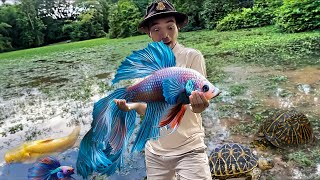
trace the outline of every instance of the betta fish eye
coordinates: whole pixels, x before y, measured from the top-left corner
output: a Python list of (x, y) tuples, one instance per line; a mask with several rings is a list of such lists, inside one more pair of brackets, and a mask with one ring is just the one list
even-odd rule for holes
[(68, 174), (70, 171), (71, 170), (67, 170)]
[(202, 88), (202, 91), (205, 92), (209, 91), (209, 86), (208, 85), (204, 85)]

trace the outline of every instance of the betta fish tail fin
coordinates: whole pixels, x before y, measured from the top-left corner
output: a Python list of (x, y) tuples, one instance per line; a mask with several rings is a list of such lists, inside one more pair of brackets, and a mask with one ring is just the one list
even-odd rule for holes
[(85, 178), (94, 171), (108, 174), (115, 171), (116, 167), (120, 167), (122, 157), (122, 153), (127, 146), (128, 140), (132, 133), (134, 128), (136, 117), (136, 111), (132, 110), (128, 112), (121, 111), (113, 100), (116, 99), (126, 99), (127, 91), (126, 93), (126, 88), (121, 88), (116, 90), (111, 94), (95, 103), (93, 111), (93, 120), (91, 124), (91, 128), (81, 142), (77, 162), (77, 172)]
[(118, 109), (117, 105), (115, 104), (113, 100), (116, 99), (125, 99), (126, 94), (127, 96), (126, 88), (119, 88), (109, 95), (108, 96), (101, 99), (97, 102), (94, 105), (93, 111), (92, 116), (93, 114), (93, 120), (91, 124), (91, 126), (93, 133), (92, 135), (94, 140), (95, 141), (103, 144), (103, 141), (104, 143), (106, 139), (109, 139), (111, 131), (112, 131), (112, 126), (116, 124), (119, 119), (121, 119), (120, 116), (124, 116), (125, 113)]
[(83, 178), (87, 178), (94, 171), (95, 171), (101, 167), (106, 166), (112, 163), (105, 155), (103, 151), (102, 150), (98, 148), (98, 146), (97, 142), (93, 141), (93, 133), (91, 128), (87, 133), (82, 140), (80, 144), (79, 151), (76, 164), (77, 170), (77, 171)]
[(145, 115), (141, 124), (137, 135), (136, 136), (135, 141), (133, 145), (131, 150), (132, 152), (136, 151), (140, 151), (144, 149), (145, 145), (146, 142), (150, 139), (155, 139), (159, 137), (160, 135), (159, 123), (161, 118), (167, 109), (170, 105), (168, 103), (164, 102), (155, 102), (151, 103), (147, 103), (147, 107)]
[(121, 80), (140, 78), (145, 77), (149, 75), (158, 70), (169, 67), (172, 67), (176, 65), (175, 57), (170, 47), (166, 45), (162, 42), (153, 42), (148, 44), (147, 48), (137, 51), (133, 51), (133, 53), (124, 60), (118, 69), (114, 79), (112, 81), (113, 84), (118, 82)]
[(60, 165), (59, 161), (52, 157), (46, 157), (37, 161), (32, 167), (28, 169), (28, 180), (48, 179), (50, 179), (52, 174), (51, 175), (51, 171), (55, 170), (56, 168), (60, 167)]
[[(136, 116), (136, 112), (134, 111), (128, 111), (126, 115), (124, 123), (125, 123), (126, 132), (125, 136), (124, 136), (120, 133), (119, 134), (118, 138), (114, 138), (114, 140), (117, 139), (123, 139), (124, 140), (121, 147), (117, 146), (115, 148), (109, 143), (104, 151), (103, 151), (107, 157), (112, 163), (110, 165), (103, 167), (100, 168), (96, 171), (102, 174), (106, 174), (109, 176), (113, 174), (116, 170), (121, 168), (123, 164), (124, 158), (124, 154), (126, 151), (128, 144), (130, 138), (132, 134), (134, 129)], [(122, 132), (124, 131), (118, 131)]]

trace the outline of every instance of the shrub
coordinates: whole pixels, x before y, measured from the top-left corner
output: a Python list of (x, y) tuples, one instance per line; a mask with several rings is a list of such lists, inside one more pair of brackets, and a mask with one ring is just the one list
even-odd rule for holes
[(245, 7), (252, 7), (252, 1), (248, 0), (244, 1), (238, 0), (205, 0), (203, 4), (203, 10), (201, 13), (201, 17), (202, 15), (205, 24), (205, 28), (208, 29), (214, 29), (219, 21), (232, 12)]
[(266, 0), (260, 0), (255, 2), (254, 6), (251, 8), (244, 8), (240, 11), (231, 13), (229, 14), (219, 22), (216, 29), (219, 31), (234, 30), (243, 28), (260, 27), (268, 25), (273, 24), (273, 20), (275, 17), (274, 11), (277, 8), (282, 5), (282, 0), (272, 0), (274, 1)]
[(320, 27), (320, 1), (318, 0), (285, 0), (283, 5), (279, 8), (276, 14), (276, 26), (283, 31), (288, 32), (300, 32), (310, 30), (319, 29)]

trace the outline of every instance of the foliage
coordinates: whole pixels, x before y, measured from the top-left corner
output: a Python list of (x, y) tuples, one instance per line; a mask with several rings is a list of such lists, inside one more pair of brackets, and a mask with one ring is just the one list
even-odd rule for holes
[(239, 12), (234, 12), (229, 14), (220, 21), (219, 22), (217, 26), (217, 30), (219, 31), (234, 30), (238, 29), (256, 27), (260, 27), (273, 24), (273, 20), (275, 16), (274, 12), (277, 7), (281, 6), (282, 2), (281, 0), (260, 0), (255, 2), (254, 6), (251, 8), (244, 8)]
[(2, 52), (12, 48), (11, 42), (11, 38), (9, 37), (8, 36), (8, 29), (12, 27), (12, 26), (6, 23), (0, 23), (0, 52)]
[(201, 13), (200, 15), (202, 8), (203, 0), (177, 0), (173, 1), (173, 3), (176, 8), (177, 11), (182, 12), (188, 15), (189, 22), (188, 23), (182, 30), (185, 31), (192, 31), (202, 29), (204, 28), (204, 23), (201, 17)]
[(74, 21), (70, 24), (65, 25), (63, 29), (63, 33), (70, 34), (71, 39), (74, 40), (84, 40), (94, 38), (101, 37), (105, 35), (105, 33), (101, 24), (100, 24), (102, 16), (98, 12), (96, 9), (90, 9), (85, 12), (81, 13), (79, 16), (78, 21)]
[(39, 17), (50, 17), (54, 19), (61, 20), (75, 20), (78, 15), (79, 15), (81, 10), (73, 0), (36, 0), (35, 2), (34, 0), (35, 6), (35, 7), (39, 15)]
[(214, 29), (219, 21), (225, 17), (228, 14), (244, 7), (251, 7), (252, 5), (252, 1), (230, 0), (205, 0), (203, 3), (203, 9), (201, 13), (201, 15), (205, 24), (205, 28), (210, 29)]
[(138, 8), (141, 14), (144, 15), (146, 11), (147, 6), (154, 0), (133, 0), (133, 3), (136, 4), (136, 5)]
[(44, 42), (44, 34), (43, 32), (46, 28), (42, 21), (37, 15), (37, 11), (35, 7), (34, 1), (30, 0), (22, 0), (20, 6), (22, 14), (22, 16), (17, 20), (21, 23), (18, 23), (18, 28), (21, 29), (20, 35), (20, 39), (22, 44), (22, 47), (34, 47), (42, 45)]
[(109, 37), (112, 38), (117, 38), (121, 37), (121, 38), (135, 35), (139, 34), (137, 28), (142, 16), (139, 10), (133, 2), (129, 0), (120, 0), (119, 2), (112, 7), (110, 11), (109, 22), (110, 29), (109, 33)]
[(46, 27), (44, 40), (45, 42), (45, 44), (50, 44), (60, 42), (69, 39), (70, 35), (69, 37), (66, 33), (64, 33), (62, 28), (66, 21), (65, 20), (57, 19), (53, 19), (53, 18), (49, 16), (47, 17), (43, 17), (42, 20), (44, 24)]
[(97, 14), (99, 14), (100, 17), (99, 22), (103, 28), (104, 31), (107, 32), (109, 31), (109, 19), (108, 19), (110, 8), (112, 4), (111, 0), (76, 0), (77, 4), (78, 7), (84, 10), (82, 11), (85, 12), (89, 10), (90, 9), (95, 9)]
[(282, 31), (289, 32), (298, 32), (316, 29), (320, 29), (320, 1), (316, 0), (285, 0), (283, 6), (281, 6), (277, 12), (276, 23), (276, 24)]

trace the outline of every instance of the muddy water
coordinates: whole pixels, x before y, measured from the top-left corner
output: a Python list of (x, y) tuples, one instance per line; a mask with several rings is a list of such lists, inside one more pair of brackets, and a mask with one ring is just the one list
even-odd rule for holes
[[(76, 124), (80, 123), (82, 127), (79, 139), (74, 148), (56, 155), (62, 165), (70, 165), (74, 167), (77, 154), (79, 141), (88, 130), (92, 120), (91, 115), (93, 103), (103, 97), (104, 93), (99, 92), (100, 83), (107, 84), (113, 73), (101, 72), (81, 74), (80, 77), (95, 77), (90, 85), (85, 84), (86, 91), (90, 92), (87, 101), (60, 97), (65, 93), (59, 93), (55, 96), (48, 96), (40, 87), (45, 87), (51, 89), (72, 86), (79, 81), (73, 81), (75, 77), (66, 77), (62, 74), (52, 72), (40, 78), (32, 77), (17, 84), (6, 86), (6, 93), (0, 91), (0, 179), (24, 179), (27, 175), (27, 170), (32, 164), (14, 164), (9, 166), (4, 163), (3, 155), (8, 150), (28, 140), (35, 140), (49, 138), (56, 138), (68, 135)], [(271, 68), (251, 67), (231, 66), (224, 69), (229, 78), (217, 85), (223, 90), (220, 100), (213, 100), (210, 106), (203, 114), (203, 121), (206, 131), (206, 141), (209, 153), (216, 147), (225, 142), (234, 142), (249, 145), (253, 138), (253, 134), (243, 133), (235, 133), (234, 128), (251, 124), (253, 120), (252, 114), (268, 109), (282, 109), (294, 107), (303, 112), (315, 121), (320, 119), (320, 72), (319, 67), (309, 67), (292, 70), (275, 70)], [(260, 155), (273, 157), (276, 163), (273, 169), (264, 173), (263, 178), (268, 179), (315, 179), (320, 177), (320, 163), (309, 169), (298, 167), (295, 162), (284, 160), (282, 155), (272, 150), (268, 151), (254, 150)], [(145, 168), (142, 153), (134, 156), (127, 156), (126, 160), (128, 165), (119, 173), (108, 179), (137, 180), (145, 178)], [(230, 96), (231, 87), (234, 83), (246, 86), (246, 91), (242, 94)], [(223, 112), (218, 108), (223, 105), (227, 108)], [(85, 72), (89, 69), (85, 66), (79, 65)], [(315, 133), (319, 138), (319, 129), (315, 129)], [(244, 100), (249, 104), (240, 104)], [(82, 178), (74, 175), (77, 180)]]
[[(246, 124), (250, 124), (255, 118), (247, 114), (252, 114), (269, 109), (285, 109), (294, 108), (299, 111), (305, 113), (307, 117), (313, 120), (314, 127), (314, 132), (318, 138), (319, 136), (320, 104), (320, 71), (319, 67), (309, 67), (292, 70), (275, 70), (271, 68), (231, 66), (225, 69), (229, 76), (223, 86), (224, 93), (221, 102), (217, 102), (211, 105), (211, 109), (204, 112), (204, 124), (206, 128), (208, 151), (209, 152), (224, 142), (230, 142), (239, 143), (250, 146), (254, 138), (254, 134), (247, 134), (244, 132), (238, 133), (232, 132), (233, 128)], [(255, 152), (261, 156), (274, 158), (275, 164), (274, 168), (264, 173), (262, 178), (267, 179), (320, 179), (319, 170), (320, 162), (312, 167), (308, 168), (298, 166), (295, 162), (285, 160), (281, 153), (274, 150), (266, 150), (254, 149)], [(228, 91), (233, 83), (242, 85), (247, 88), (244, 94), (231, 97)], [(257, 107), (249, 110), (244, 107), (241, 108), (237, 103), (239, 99), (245, 99), (260, 102)], [(225, 113), (223, 118), (218, 116), (219, 112), (218, 107), (226, 104), (230, 105), (229, 113)], [(310, 147), (313, 148), (320, 148), (318, 147)]]

